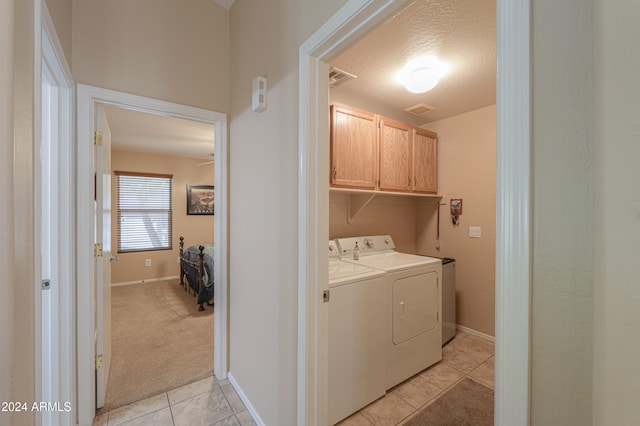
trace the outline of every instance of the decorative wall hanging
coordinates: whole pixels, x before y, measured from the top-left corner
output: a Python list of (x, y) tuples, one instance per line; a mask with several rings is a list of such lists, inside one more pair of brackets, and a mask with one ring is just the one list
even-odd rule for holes
[(193, 185), (187, 184), (187, 215), (214, 215), (214, 185)]

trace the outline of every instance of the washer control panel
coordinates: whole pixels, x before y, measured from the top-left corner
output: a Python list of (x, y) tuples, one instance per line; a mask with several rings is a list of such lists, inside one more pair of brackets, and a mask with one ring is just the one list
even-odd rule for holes
[(364, 236), (360, 237), (338, 238), (336, 241), (342, 258), (354, 258), (354, 252), (357, 252), (356, 258), (360, 255), (364, 256), (374, 254), (378, 254), (384, 251), (395, 251), (395, 245), (390, 235), (379, 235), (375, 236)]

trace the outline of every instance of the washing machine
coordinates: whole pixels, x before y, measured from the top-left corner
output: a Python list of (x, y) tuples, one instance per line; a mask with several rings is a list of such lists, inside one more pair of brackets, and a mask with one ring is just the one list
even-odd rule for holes
[(344, 238), (337, 239), (342, 261), (371, 267), (385, 272), (385, 315), (386, 389), (391, 388), (421, 371), (442, 360), (442, 287), (441, 283), (442, 267), (442, 259), (398, 252), (390, 235)]
[(385, 311), (385, 273), (372, 267), (341, 261), (335, 241), (329, 241), (328, 347), (328, 409), (329, 425), (336, 423), (386, 394), (385, 377), (385, 336), (386, 326), (384, 317), (381, 313)]

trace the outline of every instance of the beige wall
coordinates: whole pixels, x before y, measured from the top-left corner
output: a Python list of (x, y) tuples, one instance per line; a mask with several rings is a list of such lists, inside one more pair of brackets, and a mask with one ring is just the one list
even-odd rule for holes
[(331, 193), (330, 197), (329, 232), (329, 239), (356, 236), (390, 234), (393, 238), (397, 250), (409, 253), (415, 253), (416, 249), (416, 202), (414, 198), (398, 196), (378, 196), (359, 212), (350, 225), (347, 221), (347, 215), (349, 199), (348, 195)]
[[(13, 83), (14, 1), (2, 1), (0, 5), (0, 157), (0, 205), (9, 206), (13, 205), (13, 108)], [(0, 300), (0, 341), (5, 343), (0, 345), (0, 401), (13, 401), (12, 395), (14, 338), (15, 328), (15, 283), (13, 250), (4, 248), (13, 247), (14, 238), (13, 233), (14, 216), (12, 208), (1, 208), (0, 213), (0, 237), (5, 244), (0, 257), (0, 268), (3, 272), (3, 278), (0, 282), (0, 292), (3, 296)], [(0, 423), (9, 423), (10, 414), (0, 412)]]
[(59, 40), (62, 46), (66, 60), (69, 66), (72, 62), (72, 0), (46, 0), (45, 3), (52, 19)]
[(186, 1), (164, 0), (83, 0), (73, 2), (73, 54), (72, 69), (75, 79), (80, 83), (202, 108), (219, 112), (228, 112), (229, 102), (229, 12), (211, 0), (190, 0)]
[[(533, 2), (533, 209), (532, 334), (531, 414), (532, 424), (588, 425), (592, 423), (591, 407), (592, 317), (593, 248), (592, 143), (591, 129), (592, 113), (592, 10), (590, 1), (576, 0), (561, 2), (550, 0)], [(594, 424), (625, 424), (615, 422)]]
[[(298, 94), (298, 47), (347, 0), (276, 0), (268, 1), (236, 0), (231, 10), (231, 79), (230, 148), (230, 317), (230, 371), (267, 425), (296, 425), (297, 331), (297, 282)], [(262, 113), (251, 112), (251, 82), (259, 74), (268, 78), (268, 109)]]
[[(595, 243), (594, 248), (594, 327), (593, 398), (594, 404), (593, 423), (597, 425), (637, 424), (640, 417), (640, 389), (638, 385), (638, 360), (640, 356), (640, 277), (638, 265), (640, 261), (640, 174), (638, 166), (640, 155), (640, 86), (637, 81), (640, 70), (640, 57), (638, 53), (640, 3), (616, 0), (594, 0), (594, 44), (593, 105), (594, 129), (593, 138)], [(590, 294), (585, 292), (585, 299), (590, 299)]]
[[(214, 185), (214, 163), (200, 166), (205, 160), (119, 151), (113, 150), (112, 155), (112, 170), (119, 171), (173, 174), (172, 189), (173, 228), (172, 250), (151, 251), (130, 253), (117, 253), (120, 260), (112, 263), (112, 283), (128, 283), (134, 281), (142, 281), (156, 278), (175, 277), (179, 276), (179, 265), (176, 260), (179, 255), (179, 236), (185, 236), (185, 247), (207, 243), (212, 245), (214, 236), (214, 216), (206, 215), (186, 215), (186, 184)], [(117, 190), (115, 174), (112, 181), (112, 198), (114, 206), (112, 221), (112, 235), (114, 251), (117, 246)], [(151, 267), (145, 267), (145, 259), (151, 259)]]
[[(634, 371), (639, 353), (637, 295), (638, 222), (637, 167), (634, 160), (638, 158), (637, 126), (639, 64), (636, 55), (638, 3), (617, 0), (594, 0), (594, 29), (592, 33), (590, 2), (537, 0), (533, 2), (534, 197), (534, 235), (532, 328), (532, 424), (627, 424), (640, 417)], [(297, 61), (299, 44), (347, 0), (316, 1), (275, 0), (268, 2), (236, 0), (231, 13), (231, 190), (231, 329), (231, 365), (234, 376), (267, 424), (295, 424), (296, 333), (296, 293), (297, 181)], [(32, 194), (33, 64), (33, 0), (8, 1), (0, 6), (1, 87), (4, 91), (11, 66), (15, 71), (13, 113), (0, 118), (13, 124), (13, 130), (2, 125), (2, 136), (12, 137), (14, 144), (3, 145), (2, 170), (11, 170), (10, 179), (1, 182), (14, 209), (0, 209), (0, 222), (20, 237), (20, 241), (6, 238), (10, 265), (3, 272), (14, 296), (0, 306), (16, 306), (12, 321), (0, 324), (1, 335), (11, 337), (11, 355), (1, 351), (3, 361), (12, 356), (11, 382), (0, 381), (0, 396), (11, 392), (11, 400), (34, 400), (34, 293), (28, 282), (33, 282), (33, 204), (27, 194)], [(155, 76), (148, 81), (135, 60), (107, 64), (108, 76), (103, 75), (103, 61), (93, 69), (83, 57), (77, 66), (87, 83), (224, 111), (226, 92), (211, 94), (207, 84), (194, 84), (206, 94), (185, 87), (180, 77), (171, 80)], [(250, 113), (250, 82), (257, 74), (270, 77), (269, 108), (264, 114)], [(123, 11), (142, 2), (102, 2), (74, 1), (74, 26), (106, 5)], [(165, 64), (174, 72), (180, 56), (173, 52), (164, 62), (157, 57), (170, 53), (166, 45), (156, 52), (156, 39), (148, 41), (152, 65)], [(106, 26), (97, 19), (89, 22), (106, 46), (123, 46), (108, 39)], [(6, 8), (16, 4), (15, 26), (6, 26)], [(200, 68), (202, 62), (192, 57), (184, 59), (182, 69)], [(33, 414), (16, 417), (14, 424), (33, 425)], [(591, 106), (595, 98), (593, 154), (590, 134)], [(121, 31), (136, 41), (149, 32), (131, 33), (133, 25)], [(595, 46), (594, 85), (590, 79), (592, 38)], [(73, 35), (75, 63), (77, 37), (91, 36), (87, 28)], [(155, 2), (147, 10), (151, 17), (167, 3)], [(6, 49), (12, 33), (15, 37), (15, 56)], [(272, 246), (273, 252), (253, 246), (256, 240)], [(594, 379), (593, 409), (591, 399), (591, 375)], [(0, 101), (3, 109), (8, 106), (4, 95)], [(567, 201), (576, 208), (567, 214)], [(595, 180), (588, 165), (593, 160)], [(589, 362), (593, 340), (594, 360)], [(595, 279), (591, 297), (592, 273)]]
[[(13, 171), (12, 184), (13, 212), (10, 216), (14, 233), (12, 248), (13, 252), (13, 270), (17, 272), (13, 277), (14, 298), (13, 302), (14, 324), (12, 347), (12, 401), (35, 401), (36, 378), (34, 367), (36, 363), (35, 342), (35, 281), (36, 255), (34, 247), (34, 179), (33, 161), (34, 155), (34, 64), (34, 0), (29, 0), (15, 1), (13, 77), (13, 153), (4, 159), (14, 159), (8, 168)], [(30, 412), (14, 414), (13, 422), (17, 425), (34, 425), (34, 414)]]
[[(417, 252), (424, 255), (456, 258), (456, 320), (458, 324), (492, 336), (495, 334), (495, 260), (496, 193), (496, 109), (493, 105), (422, 126), (438, 133), (438, 193), (444, 197), (440, 209), (440, 250), (435, 249), (436, 223), (435, 205), (421, 203), (418, 209), (416, 224)], [(452, 225), (449, 202), (451, 198), (463, 198), (463, 211), (458, 225)], [(481, 227), (481, 239), (469, 238), (469, 226)]]

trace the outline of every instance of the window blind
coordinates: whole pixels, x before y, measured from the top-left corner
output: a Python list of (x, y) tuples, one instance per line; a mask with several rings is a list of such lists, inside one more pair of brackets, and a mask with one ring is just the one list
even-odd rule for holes
[(117, 184), (118, 208), (117, 212), (118, 238), (118, 252), (130, 252), (172, 249), (172, 175), (161, 175), (123, 172), (116, 172), (117, 178)]

